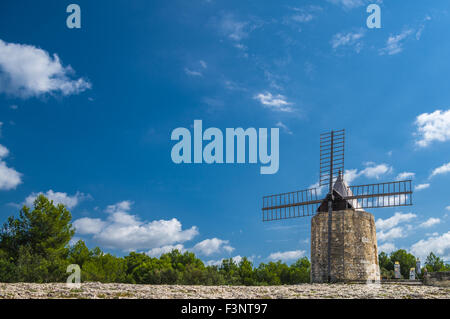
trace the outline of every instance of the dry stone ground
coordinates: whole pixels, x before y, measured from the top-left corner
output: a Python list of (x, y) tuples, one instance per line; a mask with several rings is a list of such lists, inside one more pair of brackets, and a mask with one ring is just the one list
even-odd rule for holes
[(0, 283), (0, 298), (82, 298), (94, 299), (117, 298), (144, 298), (148, 299), (199, 298), (258, 298), (263, 299), (282, 298), (313, 299), (322, 298), (393, 298), (397, 299), (438, 298), (450, 299), (450, 288), (419, 285), (395, 284), (383, 284), (379, 286), (374, 286), (362, 284), (308, 284), (281, 286), (193, 286), (171, 285), (143, 285), (121, 284), (106, 284), (91, 282), (89, 283), (82, 283), (80, 288), (70, 288), (62, 283), (43, 284), (25, 283), (16, 283), (12, 284)]

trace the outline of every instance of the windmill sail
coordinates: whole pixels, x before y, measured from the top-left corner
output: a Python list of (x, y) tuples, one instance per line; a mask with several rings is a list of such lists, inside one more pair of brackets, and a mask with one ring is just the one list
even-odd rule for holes
[(300, 217), (314, 216), (316, 212), (324, 212), (328, 211), (328, 204), (331, 203), (333, 209), (329, 212), (347, 209), (352, 209), (361, 210), (365, 208), (376, 208), (400, 206), (408, 206), (412, 205), (412, 189), (411, 180), (399, 181), (384, 183), (350, 186), (345, 182), (343, 174), (344, 166), (344, 149), (345, 131), (331, 131), (320, 136), (320, 163), (319, 186), (329, 186), (329, 192), (325, 198), (318, 199), (323, 188), (315, 188), (274, 195), (264, 196), (262, 209), (263, 217), (263, 221), (268, 221)]
[(313, 216), (316, 212), (318, 207), (321, 202), (317, 195), (320, 194), (320, 189), (314, 188), (309, 189), (273, 195), (263, 196), (263, 205), (262, 209), (263, 215), (263, 221), (268, 221), (301, 217)]

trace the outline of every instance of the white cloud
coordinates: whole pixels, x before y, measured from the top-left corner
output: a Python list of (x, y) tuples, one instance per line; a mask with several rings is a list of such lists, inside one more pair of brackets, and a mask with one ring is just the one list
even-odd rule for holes
[(411, 172), (402, 172), (397, 175), (396, 180), (404, 180), (411, 179), (415, 177), (415, 173)]
[(23, 175), (14, 169), (7, 166), (6, 162), (3, 159), (9, 155), (9, 150), (1, 144), (0, 146), (0, 190), (8, 190), (15, 189), (18, 185), (22, 183), (21, 177)]
[(419, 26), (419, 28), (416, 33), (416, 40), (420, 40), (420, 39), (425, 28), (425, 24), (426, 22), (431, 20), (431, 17), (430, 16), (426, 16), (423, 23)]
[(416, 142), (416, 144), (421, 147), (427, 147), (431, 142), (436, 141), (444, 142), (450, 140), (450, 110), (445, 111), (437, 110), (432, 113), (423, 113), (416, 117), (415, 124), (417, 127), (417, 132), (414, 134), (420, 138)]
[(188, 69), (189, 68), (185, 68), (184, 70), (187, 75), (194, 76), (200, 76), (200, 77), (204, 75), (201, 72)]
[(60, 204), (64, 205), (69, 209), (74, 208), (81, 201), (90, 197), (90, 195), (86, 195), (82, 193), (77, 191), (74, 195), (71, 196), (64, 192), (54, 192), (53, 190), (49, 190), (45, 193), (40, 192), (38, 193), (32, 193), (26, 197), (24, 204), (28, 206), (28, 207), (32, 207), (35, 200), (38, 195), (43, 194), (50, 200), (52, 200), (55, 205)]
[(294, 134), (293, 133), (285, 124), (280, 121), (275, 124), (278, 127), (283, 129), (284, 131), (285, 132), (290, 135)]
[(247, 89), (242, 85), (235, 82), (229, 80), (225, 80), (224, 83), (226, 89), (237, 91), (247, 91)]
[(276, 261), (280, 260), (285, 261), (289, 261), (296, 260), (304, 256), (306, 252), (303, 250), (294, 250), (296, 251), (291, 251), (279, 252), (271, 253), (268, 257), (269, 260)]
[(112, 214), (118, 212), (125, 212), (130, 210), (133, 203), (132, 201), (125, 200), (112, 205), (108, 205), (106, 209), (104, 210), (108, 213)]
[(248, 36), (249, 31), (249, 24), (250, 23), (236, 20), (232, 14), (224, 14), (219, 26), (222, 33), (230, 39), (234, 41), (239, 41)]
[(101, 231), (105, 225), (106, 224), (105, 222), (98, 218), (91, 218), (83, 217), (85, 218), (81, 218), (74, 221), (73, 225), (75, 228), (77, 233), (80, 234), (95, 234)]
[(12, 104), (14, 105), (10, 105), (10, 109), (15, 110), (16, 110), (18, 109), (18, 105)]
[(344, 180), (349, 184), (350, 184), (359, 176), (358, 171), (357, 169), (347, 169), (349, 170), (345, 170), (344, 176)]
[(199, 62), (202, 68), (206, 69), (207, 67), (207, 63), (205, 61), (201, 60)]
[(354, 33), (350, 32), (345, 34), (343, 33), (338, 33), (334, 35), (330, 43), (333, 49), (335, 50), (339, 48), (339, 47), (348, 46), (353, 47), (356, 52), (359, 53), (361, 49), (362, 43), (359, 41), (364, 37), (364, 33), (361, 29), (359, 32)]
[(0, 40), (0, 92), (19, 97), (25, 98), (35, 96), (39, 96), (49, 93), (60, 93), (64, 95), (77, 94), (87, 89), (91, 88), (91, 84), (83, 78), (73, 79), (69, 77), (75, 73), (71, 66), (63, 66), (57, 54), (50, 56), (48, 52), (44, 50), (31, 45), (8, 43)]
[(430, 186), (430, 184), (428, 183), (424, 183), (426, 184), (420, 184), (416, 186), (415, 186), (414, 190), (417, 191), (418, 191), (429, 188)]
[(450, 206), (448, 206), (447, 205), (446, 210), (450, 211)]
[(388, 242), (383, 244), (379, 246), (378, 247), (378, 253), (382, 252), (389, 253), (396, 250), (396, 248), (394, 244)]
[(228, 253), (230, 253), (235, 249), (229, 245), (229, 241), (216, 238), (211, 238), (213, 239), (206, 239), (196, 244), (192, 249), (193, 252), (207, 256), (224, 251)]
[(241, 43), (237, 43), (233, 46), (236, 48), (245, 52), (243, 55), (246, 57), (248, 57), (248, 55), (245, 51), (249, 50), (247, 49), (249, 48)]
[(325, 185), (320, 186), (318, 181), (314, 184), (310, 185), (308, 189), (312, 189), (315, 188), (316, 190), (317, 196), (321, 196), (327, 188), (327, 186)]
[(365, 2), (364, 0), (328, 0), (328, 2), (330, 2), (336, 5), (338, 5), (344, 8), (345, 9), (351, 9), (362, 6), (366, 3)]
[(435, 218), (431, 217), (426, 221), (420, 224), (419, 226), (425, 228), (429, 228), (435, 225), (440, 223), (442, 221), (438, 218)]
[(377, 165), (373, 162), (369, 162), (364, 164), (368, 165), (368, 166), (362, 170), (358, 171), (357, 169), (351, 169), (345, 170), (344, 177), (345, 181), (349, 184), (350, 184), (357, 178), (361, 176), (365, 176), (367, 178), (373, 178), (378, 179), (384, 175), (392, 172), (392, 167), (386, 164), (381, 164)]
[(443, 165), (433, 170), (430, 176), (430, 178), (436, 176), (436, 175), (445, 174), (449, 172), (450, 172), (450, 162), (448, 163)]
[(414, 255), (419, 256), (423, 261), (428, 256), (430, 252), (432, 252), (440, 256), (448, 256), (450, 253), (450, 231), (439, 236), (433, 236), (429, 238), (421, 240), (411, 246), (411, 251)]
[(359, 175), (363, 175), (368, 178), (373, 178), (378, 179), (383, 175), (391, 172), (392, 171), (392, 167), (391, 167), (386, 164), (378, 164), (380, 165), (370, 166), (365, 168), (364, 170), (360, 171)]
[(431, 233), (426, 233), (425, 236), (430, 237), (434, 237), (439, 236), (439, 233), (438, 232), (435, 232)]
[(402, 227), (395, 227), (387, 231), (381, 231), (377, 233), (377, 239), (381, 241), (386, 241), (398, 238), (402, 238), (405, 237), (405, 234)]
[(390, 55), (394, 55), (399, 53), (403, 50), (402, 43), (407, 37), (411, 35), (413, 31), (410, 29), (404, 31), (397, 35), (392, 36), (392, 35), (389, 37), (384, 48), (380, 49), (379, 54), (382, 55), (386, 54)]
[(303, 23), (310, 22), (315, 17), (310, 13), (300, 13), (292, 16), (291, 19), (297, 22)]
[(208, 266), (220, 266), (222, 263), (223, 259), (218, 259), (220, 260), (209, 260), (205, 262), (205, 265)]
[[(239, 264), (242, 260), (242, 257), (239, 255), (232, 257), (233, 262), (239, 265)], [(250, 261), (252, 261), (252, 258), (250, 257), (247, 259)]]
[(9, 151), (5, 146), (1, 145), (0, 146), (0, 159), (2, 159), (8, 156), (9, 155)]
[[(153, 248), (161, 248), (170, 245), (180, 244), (190, 240), (195, 237), (198, 233), (197, 227), (194, 226), (188, 229), (182, 230), (182, 224), (175, 218), (167, 220), (141, 221), (137, 216), (129, 213), (132, 201), (124, 201), (116, 204), (108, 206), (106, 210), (108, 217), (100, 224), (98, 219), (84, 218), (83, 223), (87, 224), (90, 222), (97, 225), (100, 230), (91, 237), (97, 242), (107, 248), (118, 249), (123, 251), (148, 250), (151, 252)], [(81, 225), (77, 220), (73, 224)]]
[[(224, 259), (221, 259), (217, 260), (210, 260), (205, 263), (208, 266), (221, 266)], [(243, 258), (239, 255), (232, 257), (233, 262), (238, 265), (241, 261), (242, 259)], [(247, 258), (250, 260), (251, 262), (251, 258)]]
[(294, 110), (290, 107), (288, 106), (292, 104), (292, 103), (287, 102), (286, 97), (282, 95), (278, 94), (279, 95), (273, 95), (269, 92), (264, 92), (266, 93), (260, 93), (253, 97), (257, 100), (265, 107), (267, 107), (275, 111), (286, 112), (293, 112)]
[(381, 231), (390, 229), (400, 224), (401, 223), (409, 221), (417, 217), (416, 215), (412, 213), (408, 213), (404, 214), (402, 213), (396, 212), (393, 216), (387, 219), (380, 219), (382, 218), (377, 219), (376, 224), (376, 229)]
[(179, 244), (175, 245), (168, 245), (160, 247), (156, 247), (148, 251), (146, 254), (152, 257), (159, 257), (163, 254), (171, 252), (171, 251), (176, 249), (182, 253), (184, 253), (186, 250), (182, 244)]

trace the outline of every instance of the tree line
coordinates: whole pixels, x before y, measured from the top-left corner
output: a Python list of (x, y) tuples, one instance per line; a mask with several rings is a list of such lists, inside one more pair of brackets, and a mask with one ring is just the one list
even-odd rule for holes
[[(144, 253), (132, 252), (122, 257), (103, 252), (98, 246), (90, 250), (82, 239), (72, 245), (69, 244), (75, 232), (71, 222), (72, 215), (63, 204), (55, 205), (43, 195), (39, 195), (35, 200), (32, 208), (25, 206), (20, 210), (18, 217), (10, 216), (0, 230), (0, 282), (65, 282), (69, 275), (66, 271), (68, 264), (78, 264), (81, 269), (81, 281), (88, 281), (142, 284), (178, 284), (201, 285), (276, 285), (306, 283), (310, 281), (310, 272), (311, 264), (306, 256), (289, 265), (280, 261), (275, 262), (261, 263), (256, 267), (248, 258), (244, 257), (237, 263), (231, 258), (223, 259), (220, 265), (206, 265), (191, 252), (181, 252), (176, 250), (163, 254), (158, 258), (149, 256)], [(379, 258), (382, 275), (392, 278), (395, 260), (400, 262), (402, 275), (407, 279), (410, 267), (415, 267), (415, 257), (402, 249), (388, 255), (381, 253)], [(450, 270), (450, 265), (445, 265), (440, 258), (430, 253), (425, 266), (430, 271)]]

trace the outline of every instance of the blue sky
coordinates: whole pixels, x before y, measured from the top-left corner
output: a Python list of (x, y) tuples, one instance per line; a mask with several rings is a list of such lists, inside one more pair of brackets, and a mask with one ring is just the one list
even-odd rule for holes
[[(81, 29), (66, 28), (66, 6), (75, 1), (1, 1), (0, 8), (0, 204), (0, 220), (4, 221), (41, 192), (70, 207), (77, 229), (76, 238), (83, 238), (90, 248), (98, 245), (107, 251), (121, 256), (132, 250), (143, 251), (155, 256), (174, 247), (191, 250), (210, 265), (226, 257), (250, 256), (255, 263), (280, 259), (289, 262), (309, 253), (310, 218), (265, 223), (261, 221), (262, 195), (308, 188), (318, 181), (319, 134), (332, 129), (346, 128), (346, 179), (354, 185), (394, 180), (403, 177), (412, 178), (415, 186), (414, 206), (373, 210), (377, 224), (379, 250), (406, 249), (422, 257), (433, 251), (450, 261), (450, 200), (448, 186), (450, 179), (450, 96), (448, 77), (450, 72), (449, 1), (381, 1), (347, 0), (301, 1), (77, 1), (81, 8)], [(171, 131), (178, 127), (191, 129), (195, 119), (202, 119), (204, 128), (280, 128), (280, 167), (275, 175), (260, 175), (260, 164), (174, 164), (171, 159)], [(366, 25), (368, 3), (378, 3), (381, 8), (382, 29), (369, 29)]]

